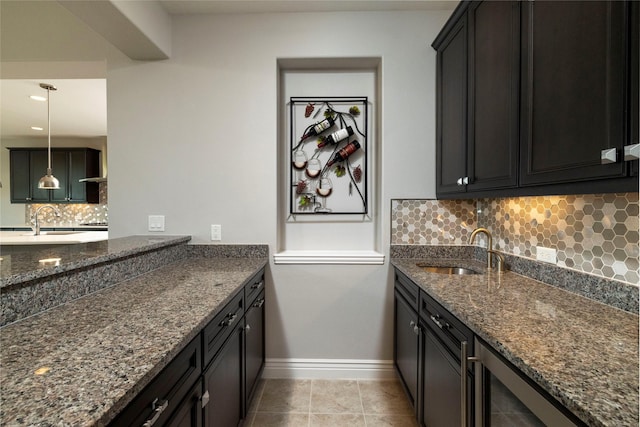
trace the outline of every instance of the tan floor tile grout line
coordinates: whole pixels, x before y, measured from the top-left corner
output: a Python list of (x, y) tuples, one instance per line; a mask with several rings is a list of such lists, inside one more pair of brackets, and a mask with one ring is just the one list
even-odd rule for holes
[(360, 380), (356, 380), (360, 402), (361, 407), (362, 411), (363, 419), (364, 419), (365, 427), (367, 427), (367, 418), (365, 413), (364, 406), (361, 389), (360, 386)]
[(308, 422), (307, 426), (310, 427), (311, 427), (311, 413), (312, 397), (313, 391), (314, 379), (310, 380), (310, 389), (309, 396), (308, 415)]

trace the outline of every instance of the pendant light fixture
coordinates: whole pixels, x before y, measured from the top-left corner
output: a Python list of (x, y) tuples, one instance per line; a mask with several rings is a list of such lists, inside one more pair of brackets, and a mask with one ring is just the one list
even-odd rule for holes
[(41, 178), (38, 183), (38, 188), (41, 189), (52, 190), (59, 189), (59, 180), (52, 175), (51, 160), (51, 137), (50, 114), (50, 92), (58, 89), (53, 85), (44, 83), (40, 83), (40, 87), (47, 90), (47, 111), (48, 133), (48, 165), (46, 175)]

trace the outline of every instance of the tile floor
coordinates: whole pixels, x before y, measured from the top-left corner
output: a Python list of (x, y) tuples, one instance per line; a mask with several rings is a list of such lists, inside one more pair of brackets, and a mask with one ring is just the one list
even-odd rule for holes
[(269, 379), (263, 380), (259, 385), (245, 424), (248, 427), (303, 427), (307, 426), (318, 427), (417, 427), (412, 409), (401, 385), (398, 380), (306, 380)]

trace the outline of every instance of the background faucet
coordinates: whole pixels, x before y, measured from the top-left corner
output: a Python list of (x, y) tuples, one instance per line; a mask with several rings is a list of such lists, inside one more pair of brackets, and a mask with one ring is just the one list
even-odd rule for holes
[(31, 221), (33, 225), (32, 226), (32, 230), (34, 231), (34, 235), (40, 235), (40, 224), (38, 220), (38, 215), (41, 210), (45, 208), (49, 208), (52, 209), (57, 217), (60, 217), (61, 215), (60, 211), (55, 207), (51, 205), (44, 205), (38, 208), (37, 208), (32, 217)]
[(470, 244), (474, 243), (476, 235), (480, 233), (485, 233), (488, 239), (487, 252), (487, 268), (492, 268), (492, 254), (494, 253), (492, 245), (492, 236), (490, 232), (485, 228), (476, 228), (472, 233), (470, 237)]

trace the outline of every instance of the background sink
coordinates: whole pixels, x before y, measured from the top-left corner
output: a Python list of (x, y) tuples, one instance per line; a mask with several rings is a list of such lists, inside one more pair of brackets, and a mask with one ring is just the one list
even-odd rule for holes
[(432, 273), (443, 274), (455, 275), (459, 275), (480, 274), (479, 272), (468, 268), (457, 266), (431, 266), (427, 265), (417, 264), (417, 266), (421, 268), (425, 271)]
[[(39, 234), (42, 235), (56, 235), (61, 236), (82, 233), (82, 231), (43, 231)], [(32, 232), (23, 234), (25, 236), (32, 236), (35, 234)]]

